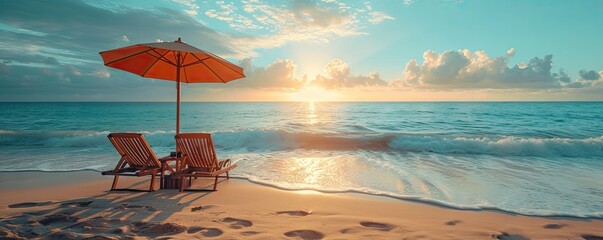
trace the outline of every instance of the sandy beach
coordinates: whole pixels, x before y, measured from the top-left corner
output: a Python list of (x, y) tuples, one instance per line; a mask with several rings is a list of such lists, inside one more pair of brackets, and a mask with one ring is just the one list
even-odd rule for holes
[(603, 0), (514, 1), (444, 0), (364, 0), (212, 1), (190, 0), (131, 1), (115, 0), (13, 0), (0, 3), (0, 240), (127, 239), (346, 239), (571, 240), (603, 240), (603, 30)]
[[(38, 172), (0, 172), (0, 239), (133, 239), (156, 238), (185, 239), (197, 238), (232, 239), (588, 239), (603, 239), (603, 220), (554, 217), (533, 217), (495, 211), (482, 210), (478, 211), (452, 209), (431, 204), (353, 193), (322, 193), (314, 191), (287, 191), (252, 183), (243, 179), (222, 180), (216, 192), (205, 192), (193, 191), (180, 193), (174, 189), (145, 192), (107, 191), (112, 179), (91, 171), (46, 173)], [(119, 186), (144, 189), (148, 183), (141, 178), (123, 178)], [(197, 188), (211, 182), (202, 180), (194, 182)]]

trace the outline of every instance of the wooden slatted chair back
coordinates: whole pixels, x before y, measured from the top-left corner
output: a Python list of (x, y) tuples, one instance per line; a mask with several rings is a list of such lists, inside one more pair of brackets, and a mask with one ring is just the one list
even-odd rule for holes
[(186, 158), (186, 163), (187, 167), (198, 168), (207, 168), (208, 171), (212, 171), (219, 168), (214, 146), (212, 141), (211, 134), (207, 133), (183, 133), (175, 136), (176, 142), (178, 149)]
[(159, 168), (160, 164), (156, 156), (150, 147), (148, 143), (142, 134), (134, 133), (112, 133), (107, 136), (111, 142), (122, 157), (129, 165), (130, 167), (139, 168), (144, 168), (145, 164), (147, 165), (146, 168), (152, 168), (156, 167)]

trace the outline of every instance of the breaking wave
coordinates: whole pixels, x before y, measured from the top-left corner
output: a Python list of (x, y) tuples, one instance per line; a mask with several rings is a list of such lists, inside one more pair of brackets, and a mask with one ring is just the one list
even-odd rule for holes
[[(512, 136), (498, 136), (480, 137), (426, 134), (382, 133), (351, 132), (347, 133), (313, 132), (295, 132), (283, 130), (261, 129), (211, 133), (217, 148), (230, 150), (243, 149), (249, 151), (273, 151), (299, 149), (307, 149), (341, 151), (354, 150), (407, 152), (428, 152), (444, 154), (474, 154), (520, 156), (561, 157), (603, 157), (603, 136), (597, 137), (577, 139), (567, 138), (532, 138)], [(111, 147), (107, 138), (108, 132), (89, 131), (23, 132), (0, 130), (0, 145), (4, 146), (25, 147), (63, 147), (84, 148)], [(175, 145), (173, 138), (174, 131), (156, 131), (154, 132), (141, 132), (153, 147), (171, 147)]]
[(551, 156), (570, 157), (594, 157), (603, 156), (603, 136), (592, 138), (579, 139), (559, 138), (526, 138), (510, 136), (496, 137), (483, 137), (479, 138), (461, 137), (416, 136), (399, 136), (389, 143), (390, 148), (402, 151), (433, 152), (447, 154), (479, 154), (517, 156), (534, 156), (547, 157)]

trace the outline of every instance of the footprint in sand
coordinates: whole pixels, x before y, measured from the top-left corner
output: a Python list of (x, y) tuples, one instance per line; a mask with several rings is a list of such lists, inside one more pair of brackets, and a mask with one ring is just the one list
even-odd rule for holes
[(8, 205), (9, 208), (25, 208), (41, 206), (45, 206), (55, 203), (51, 201), (46, 201), (48, 202), (26, 202), (14, 204)]
[(193, 207), (191, 208), (191, 212), (203, 211), (216, 207), (216, 205), (207, 205), (203, 206), (199, 206)]
[(258, 234), (262, 233), (261, 232), (253, 231), (247, 231), (240, 233), (245, 236), (252, 236)]
[(366, 221), (362, 221), (364, 222), (360, 222), (360, 225), (364, 227), (376, 230), (383, 231), (389, 231), (396, 227), (395, 226), (390, 224), (374, 222)]
[(277, 215), (284, 214), (292, 216), (306, 216), (312, 213), (312, 211), (309, 211), (298, 210), (294, 211), (282, 211), (276, 212)]
[(548, 229), (559, 229), (567, 225), (563, 224), (546, 224), (548, 225), (544, 225), (543, 228)]
[(580, 236), (585, 240), (603, 240), (603, 236), (599, 236), (587, 234), (584, 234)]
[(217, 237), (223, 234), (223, 231), (217, 228), (208, 228), (193, 226), (188, 229), (187, 232), (189, 234), (201, 233), (204, 237)]
[(141, 234), (141, 235), (153, 237), (178, 234), (184, 232), (188, 230), (188, 227), (174, 223), (168, 223), (170, 222), (161, 223), (137, 222), (132, 223), (133, 229), (132, 227), (132, 232), (137, 232)]
[(511, 234), (504, 232), (499, 233), (501, 234), (492, 234), (493, 239), (502, 240), (529, 240), (529, 239), (523, 236), (515, 234)]
[(453, 226), (457, 224), (463, 222), (459, 220), (451, 220), (453, 221), (449, 221), (445, 223), (446, 225)]
[(250, 221), (241, 219), (232, 218), (228, 217), (222, 220), (222, 222), (229, 223), (229, 227), (235, 229), (240, 229), (245, 227), (249, 227), (253, 225), (254, 224)]
[(359, 232), (359, 230), (355, 228), (344, 228), (346, 229), (341, 229), (339, 232), (343, 234), (351, 234)]
[(324, 234), (320, 232), (312, 230), (295, 230), (287, 232), (283, 234), (288, 237), (293, 237), (304, 240), (313, 240), (322, 239), (324, 238)]

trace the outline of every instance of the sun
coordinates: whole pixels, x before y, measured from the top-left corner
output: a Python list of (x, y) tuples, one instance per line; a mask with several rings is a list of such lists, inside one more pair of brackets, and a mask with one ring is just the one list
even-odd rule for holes
[(320, 102), (339, 101), (339, 94), (335, 92), (327, 90), (317, 87), (304, 87), (298, 91), (294, 92), (288, 94), (289, 101), (308, 102)]

